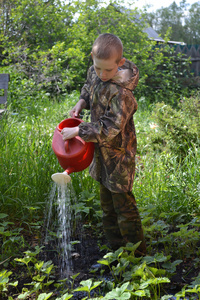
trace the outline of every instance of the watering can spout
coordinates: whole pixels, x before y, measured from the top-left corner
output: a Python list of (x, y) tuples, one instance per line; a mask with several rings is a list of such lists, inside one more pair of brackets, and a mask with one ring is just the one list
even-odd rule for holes
[(62, 186), (68, 184), (71, 180), (71, 176), (70, 178), (69, 174), (65, 171), (61, 173), (54, 173), (51, 177), (53, 181), (57, 183), (57, 184)]

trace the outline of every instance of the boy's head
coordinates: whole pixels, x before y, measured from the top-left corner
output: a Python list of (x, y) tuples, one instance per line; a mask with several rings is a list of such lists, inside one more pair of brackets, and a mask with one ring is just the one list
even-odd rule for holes
[(99, 36), (95, 41), (92, 47), (92, 51), (93, 55), (95, 55), (96, 58), (105, 60), (109, 59), (115, 55), (116, 57), (116, 63), (119, 63), (122, 58), (123, 52), (123, 46), (121, 40), (116, 36), (112, 34), (106, 33), (99, 35)]
[(92, 52), (91, 54), (93, 59), (94, 65), (95, 70), (98, 77), (103, 81), (107, 81), (111, 79), (117, 72), (119, 67), (123, 65), (126, 59), (122, 58), (123, 52), (123, 46), (121, 40), (116, 36), (112, 34), (106, 33), (105, 34), (101, 34), (95, 41), (92, 48)]

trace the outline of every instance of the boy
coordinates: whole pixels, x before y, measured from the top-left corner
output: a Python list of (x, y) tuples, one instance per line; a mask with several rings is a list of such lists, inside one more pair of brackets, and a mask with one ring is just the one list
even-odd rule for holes
[(136, 66), (131, 62), (123, 58), (123, 46), (121, 41), (116, 35), (106, 33), (100, 35), (95, 41), (92, 48), (92, 53), (93, 65), (88, 72), (87, 81), (81, 91), (80, 99), (70, 113), (71, 117), (78, 117), (80, 112), (84, 109), (90, 109), (91, 113), (91, 122), (83, 122), (79, 126), (71, 128), (64, 128), (62, 131), (64, 141), (78, 135), (87, 142), (95, 142), (95, 151), (93, 160), (90, 166), (90, 175), (96, 180), (100, 182), (100, 199), (103, 212), (103, 223), (105, 234), (113, 250), (115, 250), (129, 242), (136, 243), (142, 241), (137, 250), (137, 254), (141, 255), (145, 255), (146, 249), (140, 217), (132, 191), (135, 169), (136, 139), (133, 115), (137, 109), (137, 103), (132, 92), (138, 83), (139, 77), (139, 72)]

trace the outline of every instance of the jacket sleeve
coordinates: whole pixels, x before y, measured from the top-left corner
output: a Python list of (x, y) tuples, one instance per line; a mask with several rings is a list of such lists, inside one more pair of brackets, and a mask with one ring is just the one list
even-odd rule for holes
[(137, 109), (137, 103), (131, 91), (129, 90), (118, 87), (114, 84), (114, 91), (108, 101), (108, 105), (103, 116), (101, 116), (97, 122), (81, 123), (79, 126), (79, 136), (86, 141), (91, 141), (106, 145), (107, 143), (111, 144), (120, 143), (120, 133), (126, 134), (127, 127), (133, 115)]

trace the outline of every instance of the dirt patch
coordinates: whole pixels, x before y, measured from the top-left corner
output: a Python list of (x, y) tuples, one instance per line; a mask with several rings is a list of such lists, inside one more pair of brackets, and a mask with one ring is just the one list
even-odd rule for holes
[[(100, 259), (105, 255), (106, 251), (107, 250), (101, 251), (99, 245), (105, 245), (106, 241), (104, 236), (99, 237), (94, 234), (94, 230), (90, 229), (79, 231), (79, 237), (81, 236), (80, 244), (76, 244), (72, 252), (72, 262), (73, 266), (72, 271), (72, 275), (79, 274), (76, 278), (74, 283), (73, 288), (74, 289), (79, 286), (81, 281), (96, 277), (97, 280), (99, 280), (98, 276), (98, 272), (95, 274), (91, 272), (91, 267)], [(194, 256), (191, 260), (191, 257), (184, 259), (184, 261), (176, 267), (176, 271), (174, 275), (170, 278), (171, 283), (164, 286), (165, 294), (170, 294), (174, 295), (181, 290), (184, 286), (188, 285), (198, 276), (199, 270), (197, 266), (197, 262), (198, 258)], [(51, 260), (56, 268), (56, 272), (54, 282), (56, 282), (60, 280), (59, 254), (57, 250), (57, 241), (53, 239), (51, 245), (46, 246), (40, 254), (39, 260), (43, 260), (46, 261)], [(25, 267), (24, 270), (16, 265), (14, 270), (12, 270), (14, 275), (18, 274), (20, 275), (18, 279), (19, 282), (18, 286), (18, 290), (21, 291), (25, 284), (31, 282), (26, 273), (27, 271)], [(78, 300), (83, 298), (87, 295), (81, 292), (75, 292), (73, 299)], [(107, 272), (105, 272), (105, 278), (111, 280), (112, 276)], [(15, 289), (11, 289), (9, 294), (12, 296), (17, 293)], [(59, 291), (55, 291), (54, 285), (49, 289), (52, 290), (59, 296)], [(66, 288), (69, 284), (69, 289), (71, 284), (66, 282)], [(2, 298), (2, 300), (6, 300), (8, 298)], [(156, 249), (154, 249), (156, 254)]]
[[(72, 254), (73, 258), (73, 274), (79, 274), (75, 281), (75, 287), (79, 286), (79, 285), (82, 280), (86, 280), (90, 278), (94, 278), (96, 276), (91, 272), (91, 267), (100, 259), (106, 254), (106, 250), (102, 251), (100, 250), (99, 245), (106, 245), (106, 240), (104, 236), (100, 238), (94, 235), (93, 230), (87, 230), (82, 232), (81, 233), (81, 244), (77, 244)], [(199, 270), (196, 266), (195, 259), (199, 259), (194, 257), (193, 259), (189, 258), (185, 258), (183, 262), (177, 265), (175, 274), (170, 278), (170, 284), (165, 284), (165, 290), (166, 294), (171, 294), (175, 295), (175, 293), (179, 292), (185, 286), (190, 284), (194, 279), (194, 277), (198, 277)], [(82, 299), (83, 295), (77, 295), (77, 299)], [(157, 249), (154, 249), (156, 254)], [(99, 277), (97, 272), (96, 277)], [(148, 253), (152, 256), (153, 254)]]

